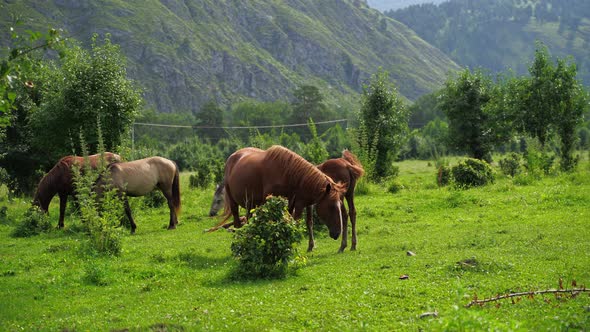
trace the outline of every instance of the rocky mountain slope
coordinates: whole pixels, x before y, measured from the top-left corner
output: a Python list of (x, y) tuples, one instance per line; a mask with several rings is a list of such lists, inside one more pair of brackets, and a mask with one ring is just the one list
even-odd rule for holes
[[(380, 67), (388, 71), (403, 96), (412, 99), (440, 87), (449, 71), (457, 69), (457, 65), (441, 52), (424, 41), (407, 27), (371, 8), (362, 0), (248, 0), (137, 0), (121, 1), (37, 0), (7, 1), (0, 5), (0, 23), (4, 29), (10, 22), (10, 15), (16, 13), (26, 20), (26, 28), (45, 29), (50, 26), (64, 29), (72, 37), (87, 43), (94, 32), (100, 35), (111, 34), (113, 43), (120, 44), (129, 61), (128, 75), (144, 87), (147, 103), (162, 112), (197, 111), (204, 103), (213, 100), (224, 106), (248, 98), (266, 101), (289, 98), (290, 93), (300, 84), (311, 84), (319, 87), (329, 103), (337, 104), (343, 97), (360, 92), (368, 77)], [(3, 35), (0, 43), (7, 44), (7, 37)]]

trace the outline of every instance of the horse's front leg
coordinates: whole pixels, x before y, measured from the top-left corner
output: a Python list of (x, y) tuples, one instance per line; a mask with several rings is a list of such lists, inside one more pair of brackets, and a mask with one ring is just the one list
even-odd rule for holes
[(127, 196), (123, 197), (124, 205), (124, 209), (127, 216), (130, 222), (131, 228), (131, 234), (135, 234), (136, 226), (136, 225), (133, 218), (128, 200)]
[(65, 211), (67, 204), (67, 200), (68, 196), (69, 195), (60, 193), (59, 195), (60, 203), (60, 211), (58, 224), (58, 228), (63, 228), (64, 226)]
[(308, 247), (307, 251), (310, 252), (314, 249), (315, 245), (313, 231), (313, 225), (312, 210), (313, 206), (308, 206), (306, 209), (306, 221), (308, 236)]
[(347, 237), (348, 233), (347, 229), (348, 225), (348, 216), (343, 202), (341, 202), (341, 208), (342, 228), (342, 236), (341, 245), (338, 251), (340, 253), (342, 253), (347, 246)]

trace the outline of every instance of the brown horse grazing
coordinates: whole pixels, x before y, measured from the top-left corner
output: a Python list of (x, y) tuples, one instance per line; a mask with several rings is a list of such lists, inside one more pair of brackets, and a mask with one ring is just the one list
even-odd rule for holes
[[(67, 156), (60, 159), (55, 165), (40, 181), (33, 199), (33, 204), (40, 207), (42, 211), (47, 212), (52, 198), (57, 194), (60, 200), (60, 213), (58, 227), (63, 229), (64, 225), (64, 215), (68, 196), (74, 194), (74, 187), (73, 174), (71, 168), (74, 165), (78, 165), (83, 170), (86, 161), (85, 157), (73, 156)], [(122, 161), (119, 155), (109, 152), (102, 154), (95, 154), (88, 157), (89, 166), (93, 169), (97, 169), (102, 161), (109, 163)]]
[[(351, 250), (356, 250), (357, 239), (356, 232), (356, 209), (354, 203), (354, 192), (357, 180), (364, 174), (364, 169), (354, 154), (347, 150), (343, 150), (341, 158), (331, 159), (317, 166), (318, 169), (329, 176), (335, 181), (344, 183), (346, 187), (345, 196), (349, 209), (349, 213), (352, 229), (352, 241)], [(338, 252), (342, 252), (347, 246), (347, 217), (344, 217), (341, 246)], [(313, 238), (312, 225), (308, 225), (308, 231)], [(343, 216), (346, 216), (346, 211), (342, 203), (342, 210)]]
[[(249, 217), (251, 209), (264, 203), (267, 195), (285, 196), (289, 201), (288, 210), (295, 219), (299, 219), (306, 207), (316, 204), (318, 213), (325, 222), (333, 239), (338, 239), (342, 230), (341, 202), (340, 198), (344, 191), (343, 185), (335, 182), (303, 158), (291, 151), (281, 146), (273, 146), (265, 151), (253, 148), (248, 148), (239, 150), (230, 156), (226, 162), (224, 175), (225, 191), (225, 211), (226, 219), (233, 215), (233, 226), (239, 229), (243, 224), (243, 220), (239, 216), (239, 205), (247, 209), (246, 221)], [(306, 218), (309, 226), (311, 213), (307, 213)], [(228, 228), (231, 223), (222, 226)]]
[[(181, 206), (181, 202), (179, 180), (179, 171), (177, 165), (172, 161), (158, 156), (128, 162), (116, 163), (109, 165), (108, 170), (108, 177), (113, 188), (116, 188), (124, 200), (124, 204), (125, 212), (131, 224), (131, 234), (135, 233), (136, 225), (132, 216), (127, 196), (136, 197), (145, 195), (157, 188), (162, 192), (167, 200), (170, 211), (170, 219), (168, 229), (175, 229), (178, 222), (177, 217), (180, 211)], [(95, 188), (97, 196), (101, 197), (107, 180), (102, 176), (96, 183)]]
[[(351, 250), (356, 250), (357, 239), (356, 232), (356, 209), (354, 203), (354, 192), (357, 180), (364, 174), (364, 170), (361, 164), (356, 157), (349, 150), (343, 150), (341, 158), (331, 159), (317, 166), (322, 172), (330, 177), (336, 182), (342, 182), (345, 186), (345, 197), (349, 208), (349, 212), (352, 228), (352, 243)], [(224, 182), (216, 186), (209, 214), (209, 216), (215, 216), (224, 204), (225, 187)], [(341, 246), (338, 252), (342, 252), (347, 246), (347, 228), (348, 224), (347, 219), (347, 213), (344, 204), (342, 204), (343, 226)], [(308, 226), (308, 234), (311, 239), (308, 251), (313, 250), (313, 223)]]

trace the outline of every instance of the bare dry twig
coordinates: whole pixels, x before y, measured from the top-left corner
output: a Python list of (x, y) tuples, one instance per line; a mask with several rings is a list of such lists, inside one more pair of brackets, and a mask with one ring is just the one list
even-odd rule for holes
[(466, 305), (466, 307), (470, 307), (474, 305), (483, 305), (486, 303), (498, 301), (503, 299), (516, 298), (528, 297), (533, 299), (535, 295), (552, 294), (568, 294), (572, 298), (576, 296), (581, 293), (587, 292), (590, 293), (590, 289), (589, 289), (584, 286), (577, 288), (575, 287), (577, 286), (575, 281), (572, 282), (572, 286), (575, 288), (567, 289), (563, 289), (563, 281), (560, 279), (559, 283), (560, 289), (554, 289), (540, 290), (524, 292), (511, 293), (499, 295), (495, 297), (480, 299), (475, 295), (473, 300)]

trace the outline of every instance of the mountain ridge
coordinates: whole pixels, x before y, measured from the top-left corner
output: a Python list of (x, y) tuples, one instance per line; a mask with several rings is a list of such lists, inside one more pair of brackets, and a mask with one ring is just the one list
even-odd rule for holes
[(359, 0), (327, 0), (320, 2), (309, 0), (253, 0), (246, 2), (231, 0), (164, 0), (128, 1), (104, 0), (99, 3), (69, 0), (5, 2), (6, 12), (0, 15), (5, 23), (8, 12), (26, 13), (32, 20), (30, 25), (39, 27), (49, 25), (64, 29), (86, 43), (94, 32), (103, 35), (109, 33), (113, 42), (119, 44), (128, 61), (128, 75), (145, 87), (145, 98), (148, 104), (162, 112), (197, 111), (204, 104), (212, 100), (223, 106), (249, 98), (265, 101), (284, 99), (300, 84), (310, 84), (318, 86), (330, 104), (337, 104), (362, 90), (362, 84), (380, 67), (389, 72), (400, 93), (409, 100), (441, 87), (449, 71), (457, 70), (458, 66), (440, 51), (425, 42), (403, 24), (388, 18)]

